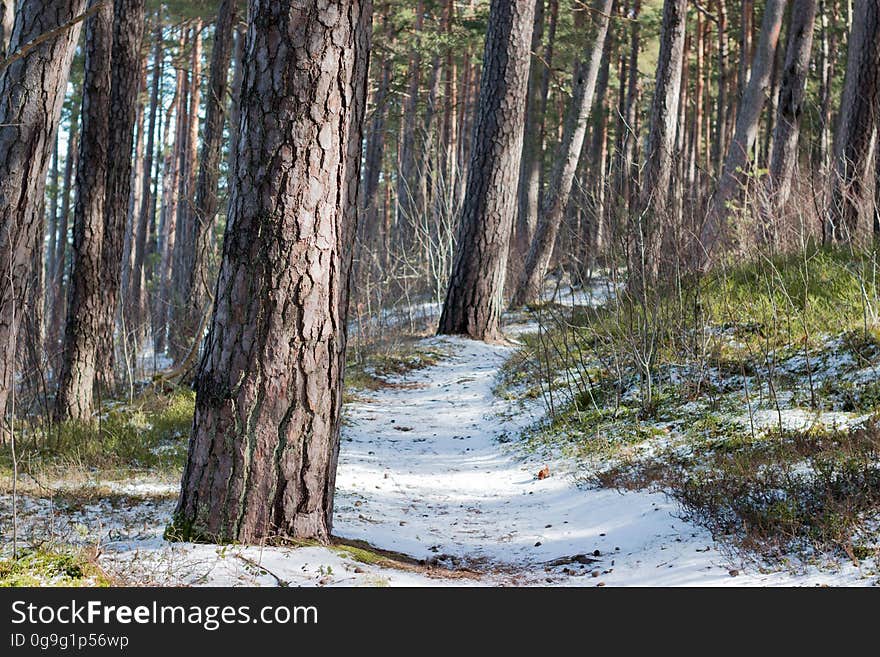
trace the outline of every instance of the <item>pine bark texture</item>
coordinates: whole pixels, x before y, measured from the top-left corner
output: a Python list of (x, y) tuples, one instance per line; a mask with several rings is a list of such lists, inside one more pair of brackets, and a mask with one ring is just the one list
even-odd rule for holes
[(878, 113), (880, 109), (880, 38), (880, 0), (855, 0), (853, 7), (853, 18), (848, 47), (846, 76), (834, 147), (835, 171), (832, 175), (832, 194), (827, 233), (835, 241), (855, 240), (871, 232), (872, 224), (873, 200), (870, 196), (870, 183), (876, 140)]
[(582, 152), (596, 85), (602, 60), (613, 0), (596, 0), (592, 13), (594, 23), (592, 46), (588, 60), (577, 62), (573, 83), (573, 93), (561, 141), (557, 150), (553, 169), (535, 232), (526, 261), (522, 277), (513, 298), (513, 306), (520, 306), (533, 302), (540, 297), (545, 276), (551, 260), (556, 241), (571, 195), (574, 178)]
[(453, 268), (439, 325), (440, 334), (460, 334), (483, 340), (499, 339), (503, 291), (511, 232), (517, 208), (517, 190), (522, 152), (525, 110), (535, 3), (510, 0), (492, 0), (485, 45), (480, 93), (472, 141), (463, 209), (458, 231)]
[(79, 160), (89, 165), (77, 168), (76, 176), (70, 295), (64, 336), (62, 362), (55, 411), (57, 420), (89, 420), (93, 409), (93, 394), (103, 296), (101, 265), (104, 229), (108, 159), (109, 124), (107, 112), (111, 93), (111, 67), (113, 7), (106, 3), (87, 22), (84, 47), (85, 55)]
[(349, 279), (357, 209), (369, 45), (370, 1), (307, 3), (296, 0), (251, 0), (242, 95), (238, 158), (212, 320), (196, 383), (197, 401), (188, 459), (173, 529), (185, 536), (252, 543), (273, 535), (328, 539), (331, 531), (336, 466), (338, 454)]
[(735, 226), (730, 225), (730, 204), (741, 199), (750, 169), (751, 156), (758, 134), (760, 118), (769, 92), (776, 51), (787, 0), (768, 0), (764, 12), (760, 35), (751, 68), (742, 71), (749, 71), (749, 79), (738, 107), (734, 137), (728, 149), (722, 173), (701, 232), (696, 260), (701, 269), (711, 264), (720, 244), (728, 244), (734, 236)]
[(43, 34), (66, 25), (70, 26), (7, 66), (0, 76), (0, 415), (4, 414), (14, 377), (16, 346), (27, 282), (30, 277), (36, 236), (42, 222), (43, 194), (71, 64), (82, 24), (74, 20), (85, 11), (86, 0), (23, 0), (19, 3), (9, 49), (14, 52)]

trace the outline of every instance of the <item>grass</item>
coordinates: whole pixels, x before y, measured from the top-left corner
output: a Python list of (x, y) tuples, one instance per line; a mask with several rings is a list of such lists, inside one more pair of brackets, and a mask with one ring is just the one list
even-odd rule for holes
[[(541, 395), (547, 403), (550, 420), (527, 435), (530, 448), (556, 450), (585, 462), (595, 484), (617, 488), (663, 490), (679, 501), (685, 515), (725, 537), (742, 552), (780, 559), (793, 552), (803, 556), (817, 553), (880, 558), (876, 534), (880, 526), (880, 431), (874, 417), (880, 417), (880, 352), (878, 262), (876, 253), (810, 246), (803, 253), (763, 259), (649, 291), (642, 299), (623, 295), (603, 307), (568, 310), (545, 305), (534, 310), (543, 331), (525, 338), (526, 345), (504, 368), (501, 389), (508, 394)], [(861, 426), (839, 428), (821, 415), (830, 410), (845, 418), (861, 417)], [(793, 409), (816, 423), (802, 429), (786, 423), (787, 412)]]
[[(74, 472), (101, 472), (109, 478), (122, 478), (131, 474), (146, 471), (152, 474), (176, 474), (182, 467), (186, 456), (187, 440), (194, 411), (195, 394), (189, 389), (176, 389), (169, 393), (149, 390), (129, 404), (106, 402), (97, 420), (91, 423), (73, 421), (48, 427), (42, 425), (24, 426), (18, 441), (19, 469), (34, 474), (68, 477)], [(7, 445), (0, 449), (0, 472), (11, 473), (11, 454)]]
[(0, 587), (52, 586), (67, 587), (92, 586), (110, 586), (112, 582), (96, 563), (96, 556), (93, 551), (63, 547), (52, 548), (43, 546), (35, 549), (24, 551), (16, 560), (11, 557), (0, 560)]
[(398, 336), (394, 338), (374, 342), (356, 349), (349, 350), (346, 366), (345, 380), (346, 388), (346, 401), (352, 401), (357, 398), (358, 391), (373, 391), (398, 385), (390, 382), (390, 378), (402, 376), (417, 370), (436, 365), (446, 354), (441, 348), (425, 346), (417, 336)]

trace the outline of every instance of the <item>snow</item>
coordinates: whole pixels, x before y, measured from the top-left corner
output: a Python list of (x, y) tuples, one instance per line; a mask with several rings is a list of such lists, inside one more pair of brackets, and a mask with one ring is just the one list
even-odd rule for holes
[[(437, 585), (692, 586), (864, 585), (876, 583), (877, 574), (845, 562), (770, 572), (732, 560), (708, 531), (681, 518), (677, 504), (662, 493), (624, 492), (583, 486), (583, 475), (560, 457), (545, 457), (525, 453), (517, 435), (543, 417), (540, 402), (500, 398), (492, 394), (500, 368), (516, 347), (512, 344), (490, 344), (452, 337), (424, 338), (424, 346), (450, 354), (431, 367), (388, 380), (389, 386), (359, 395), (359, 401), (346, 406), (338, 472), (334, 534), (423, 560), (427, 566), (392, 568), (360, 562), (342, 547), (224, 547), (165, 542), (161, 535), (174, 509), (175, 485), (147, 480), (99, 483), (115, 492), (132, 496), (128, 503), (93, 502), (73, 510), (58, 511), (48, 499), (23, 498), (21, 536), (42, 532), (102, 548), (101, 566), (125, 583), (242, 586), (433, 586)], [(522, 324), (507, 326), (510, 337), (533, 330), (535, 325)], [(8, 516), (8, 496), (0, 500), (0, 519)], [(601, 297), (595, 290), (578, 300), (594, 303)], [(573, 299), (576, 292), (569, 289), (556, 298)], [(539, 480), (538, 473), (547, 466), (550, 476)], [(6, 522), (0, 530), (8, 539)]]

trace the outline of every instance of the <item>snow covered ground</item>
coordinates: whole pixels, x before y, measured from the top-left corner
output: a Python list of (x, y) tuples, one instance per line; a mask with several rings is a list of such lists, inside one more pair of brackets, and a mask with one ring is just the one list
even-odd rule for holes
[[(524, 451), (517, 435), (542, 417), (541, 402), (499, 398), (493, 392), (501, 365), (514, 353), (516, 335), (535, 329), (532, 325), (517, 324), (506, 327), (512, 342), (496, 345), (449, 337), (425, 338), (425, 346), (449, 355), (431, 367), (388, 380), (389, 386), (359, 395), (359, 401), (346, 406), (338, 475), (334, 534), (413, 557), (417, 562), (390, 567), (343, 547), (223, 547), (165, 542), (161, 536), (174, 507), (176, 484), (146, 480), (102, 485), (123, 497), (115, 502), (101, 498), (74, 510), (54, 508), (47, 499), (26, 498), (21, 510), (23, 534), (47, 534), (101, 546), (100, 565), (124, 583), (206, 585), (430, 586), (439, 585), (691, 586), (874, 585), (878, 577), (844, 561), (793, 573), (786, 570), (767, 572), (732, 561), (706, 530), (680, 519), (676, 503), (660, 493), (626, 492), (582, 486), (582, 472), (561, 457), (548, 461)], [(0, 517), (8, 514), (7, 499), (0, 500)], [(605, 297), (594, 292), (587, 301), (594, 304)]]

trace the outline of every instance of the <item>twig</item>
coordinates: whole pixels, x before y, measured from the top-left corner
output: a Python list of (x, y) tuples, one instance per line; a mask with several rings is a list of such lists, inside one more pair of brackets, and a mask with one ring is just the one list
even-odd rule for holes
[(16, 61), (24, 58), (33, 50), (45, 43), (57, 37), (78, 24), (86, 20), (110, 3), (108, 0), (104, 0), (95, 4), (82, 14), (76, 17), (67, 23), (46, 32), (24, 45), (17, 51), (0, 62), (0, 72)]

